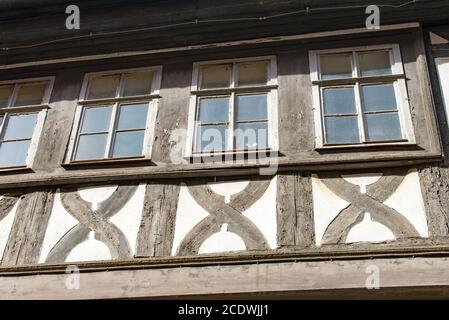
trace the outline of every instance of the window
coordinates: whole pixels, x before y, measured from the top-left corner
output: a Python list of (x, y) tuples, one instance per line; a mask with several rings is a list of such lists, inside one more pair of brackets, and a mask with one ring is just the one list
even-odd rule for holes
[(148, 159), (150, 156), (156, 118), (161, 76), (161, 67), (138, 69), (100, 73), (95, 73), (86, 75), (81, 94), (74, 127), (69, 147), (69, 157), (65, 162), (77, 162), (141, 158)]
[(53, 78), (39, 78), (16, 81), (0, 82), (0, 169), (27, 167), (31, 166), (34, 155), (47, 110), (51, 91), (53, 84)]
[(316, 147), (389, 144), (410, 144), (415, 142), (412, 127), (403, 66), (401, 60), (399, 45), (382, 46), (310, 52), (310, 61), (315, 115)]
[(274, 57), (259, 57), (255, 58), (194, 63), (191, 98), (189, 113), (189, 127), (187, 140), (186, 157), (210, 153), (266, 151), (277, 151), (277, 80), (276, 61)]

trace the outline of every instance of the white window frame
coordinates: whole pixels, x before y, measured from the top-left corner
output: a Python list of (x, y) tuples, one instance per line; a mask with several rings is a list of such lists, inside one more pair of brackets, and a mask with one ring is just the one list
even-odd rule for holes
[[(189, 105), (188, 122), (188, 126), (185, 151), (183, 156), (187, 159), (198, 157), (210, 157), (222, 155), (244, 153), (262, 153), (266, 152), (271, 155), (277, 153), (279, 149), (278, 134), (278, 92), (277, 61), (276, 56), (259, 56), (255, 57), (195, 62), (193, 65), (193, 69), (191, 89), (191, 95)], [(229, 137), (234, 137), (234, 107), (235, 95), (244, 93), (250, 94), (267, 93), (268, 140), (267, 143), (267, 148), (259, 149), (237, 150), (233, 149), (233, 139), (229, 139)], [(197, 105), (200, 98), (215, 95), (230, 95), (229, 117), (228, 145), (226, 150), (214, 152), (195, 152), (194, 147), (196, 128), (195, 124), (197, 115)], [(231, 82), (229, 88), (205, 89), (200, 88), (201, 67), (209, 65), (217, 65), (220, 64), (232, 64), (233, 68)], [(245, 86), (237, 87), (237, 64), (244, 62), (257, 62), (259, 61), (268, 61), (267, 76), (268, 81), (266, 85)]]
[[(326, 50), (317, 50), (309, 51), (310, 73), (312, 84), (313, 105), (315, 132), (315, 145), (316, 149), (340, 148), (349, 147), (360, 147), (398, 145), (412, 145), (416, 144), (411, 115), (406, 83), (406, 78), (401, 56), (400, 46), (397, 44), (380, 45), (342, 48)], [(372, 142), (366, 141), (363, 120), (363, 116), (362, 103), (358, 92), (362, 84), (383, 84), (388, 83), (393, 84), (396, 97), (402, 135), (402, 139), (395, 141), (380, 141)], [(356, 105), (358, 116), (360, 143), (338, 144), (325, 144), (325, 139), (323, 109), (321, 93), (322, 87), (343, 87), (345, 84), (354, 86), (356, 97)], [(373, 76), (362, 77), (359, 73), (358, 67), (358, 63), (354, 63), (357, 59), (357, 53), (382, 50), (389, 50), (392, 73), (391, 75)], [(347, 53), (352, 55), (352, 78), (348, 78), (331, 80), (320, 80), (320, 55), (331, 54), (338, 54), (340, 53)]]
[[(1, 81), (0, 86), (6, 86), (10, 85), (13, 86), (13, 91), (8, 102), (8, 106), (4, 108), (0, 108), (0, 113), (3, 117), (3, 121), (0, 125), (0, 136), (4, 133), (6, 118), (11, 115), (31, 114), (32, 113), (37, 114), (37, 119), (24, 165), (12, 166), (6, 166), (0, 167), (0, 171), (23, 168), (28, 169), (32, 168), (38, 145), (46, 118), (47, 112), (50, 107), (50, 98), (52, 93), (55, 80), (55, 76), (49, 76), (45, 77), (31, 78)], [(13, 107), (15, 103), (21, 86), (26, 85), (40, 84), (43, 83), (47, 85), (41, 104)]]
[(440, 58), (436, 58), (435, 61), (438, 73), (440, 87), (443, 99), (443, 101), (445, 109), (447, 121), (449, 124), (449, 57), (442, 57)]
[[(115, 161), (143, 159), (147, 160), (151, 159), (155, 130), (156, 120), (159, 106), (162, 71), (162, 66), (153, 66), (150, 67), (126, 69), (87, 73), (84, 78), (77, 106), (74, 122), (66, 156), (64, 164), (111, 162)], [(119, 157), (109, 157), (113, 143), (112, 138), (114, 132), (119, 108), (121, 104), (136, 103), (141, 103), (146, 101), (149, 107), (148, 111), (144, 137), (143, 156)], [(104, 158), (100, 159), (74, 160), (76, 153), (80, 128), (85, 108), (101, 106), (112, 106), (112, 110), (110, 126), (108, 130), (108, 138)], [(124, 88), (124, 79), (127, 74), (141, 72), (154, 72), (151, 91), (150, 94), (125, 97), (121, 96)], [(119, 75), (120, 78), (115, 97), (111, 98), (97, 99), (86, 99), (89, 90), (90, 80), (96, 77), (109, 75)]]

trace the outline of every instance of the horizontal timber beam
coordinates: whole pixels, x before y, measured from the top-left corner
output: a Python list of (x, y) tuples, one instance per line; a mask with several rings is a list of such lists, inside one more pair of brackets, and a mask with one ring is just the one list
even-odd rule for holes
[[(145, 298), (199, 296), (212, 297), (218, 295), (264, 294), (314, 292), (337, 290), (348, 292), (355, 289), (361, 292), (378, 291), (405, 288), (415, 288), (415, 296), (420, 296), (420, 289), (425, 290), (434, 289), (447, 295), (449, 284), (449, 257), (410, 257), (408, 258), (389, 258), (354, 260), (305, 262), (299, 261), (268, 263), (256, 263), (243, 265), (181, 266), (174, 268), (142, 269), (134, 270), (115, 270), (96, 272), (81, 272), (80, 277), (80, 289), (68, 290), (66, 285), (69, 275), (64, 273), (54, 274), (41, 274), (25, 276), (0, 277), (0, 298), (5, 299), (97, 299), (120, 298)], [(380, 290), (366, 290), (367, 272), (372, 265), (379, 269)]]
[(380, 29), (354, 28), (335, 31), (331, 31), (311, 33), (297, 35), (281, 36), (234, 41), (214, 43), (159, 49), (136, 51), (120, 52), (74, 57), (63, 58), (47, 60), (25, 62), (9, 64), (0, 64), (0, 70), (13, 69), (38, 66), (85, 61), (91, 61), (104, 59), (119, 58), (156, 54), (187, 51), (216, 48), (221, 48), (244, 45), (254, 45), (268, 43), (273, 43), (309, 39), (365, 33), (374, 33), (384, 31), (417, 28), (421, 25), (416, 22), (409, 23), (386, 25), (381, 26)]
[(400, 167), (415, 166), (425, 164), (439, 164), (442, 160), (440, 152), (424, 156), (407, 157), (403, 159), (385, 160), (374, 158), (343, 163), (336, 161), (321, 161), (313, 160), (300, 162), (279, 160), (278, 164), (257, 165), (236, 163), (232, 164), (225, 163), (221, 164), (203, 164), (183, 166), (179, 165), (167, 165), (159, 167), (154, 166), (118, 168), (105, 168), (100, 165), (93, 169), (66, 170), (58, 173), (27, 173), (6, 175), (2, 176), (0, 180), (0, 190), (38, 188), (43, 187), (88, 184), (115, 183), (133, 181), (145, 181), (167, 179), (190, 179), (194, 178), (260, 175), (262, 168), (271, 169), (264, 171), (274, 175), (281, 172), (302, 171), (359, 170), (379, 170), (392, 167)]

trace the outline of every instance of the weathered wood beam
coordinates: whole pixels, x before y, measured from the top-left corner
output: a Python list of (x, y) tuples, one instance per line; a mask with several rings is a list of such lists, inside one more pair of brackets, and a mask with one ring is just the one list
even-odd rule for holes
[[(178, 297), (196, 295), (211, 297), (218, 294), (267, 294), (279, 292), (316, 292), (328, 290), (360, 290), (369, 292), (366, 286), (372, 265), (379, 271), (379, 293), (383, 290), (403, 288), (446, 288), (446, 295), (449, 284), (449, 257), (438, 258), (407, 258), (373, 259), (338, 261), (261, 263), (255, 264), (200, 267), (202, 266), (189, 266), (174, 268), (123, 270), (81, 273), (79, 279), (80, 289), (69, 290), (66, 285), (75, 275), (66, 273), (34, 275), (25, 277), (10, 276), (0, 278), (0, 298), (5, 299), (86, 299), (131, 298)], [(420, 290), (414, 293), (420, 296)]]

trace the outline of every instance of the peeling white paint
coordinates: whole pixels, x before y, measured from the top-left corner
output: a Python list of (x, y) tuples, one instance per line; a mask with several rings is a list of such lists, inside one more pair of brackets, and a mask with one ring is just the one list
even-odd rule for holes
[(348, 234), (346, 241), (346, 243), (367, 242), (371, 242), (373, 243), (378, 242), (382, 242), (390, 240), (395, 240), (395, 237), (391, 230), (382, 224), (374, 221), (371, 219), (371, 215), (369, 213), (365, 213), (363, 220), (352, 228)]
[(3, 218), (0, 222), (0, 259), (1, 257), (2, 259), (11, 231), (12, 227), (16, 214), (19, 201), (17, 201), (17, 202), (13, 207), (6, 217)]

